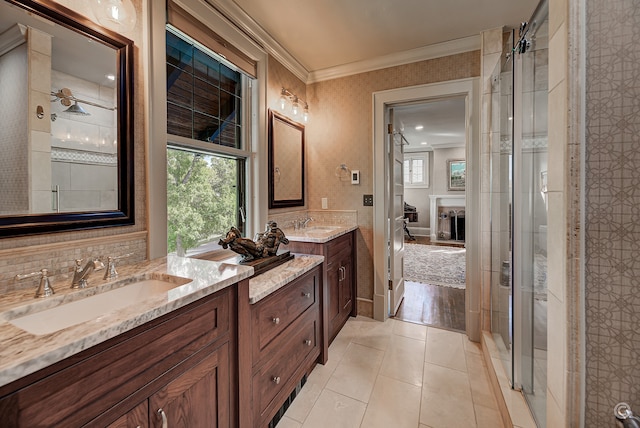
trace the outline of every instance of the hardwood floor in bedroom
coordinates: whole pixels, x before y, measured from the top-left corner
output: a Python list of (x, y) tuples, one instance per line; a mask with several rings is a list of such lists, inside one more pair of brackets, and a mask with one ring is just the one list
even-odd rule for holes
[(396, 319), (456, 331), (465, 331), (465, 290), (455, 288), (405, 281), (405, 296), (395, 316)]
[[(465, 290), (428, 284), (405, 281), (405, 296), (394, 318), (404, 321), (457, 331), (465, 332)], [(438, 243), (431, 243), (429, 237), (421, 236), (415, 236), (415, 240), (409, 240), (405, 235), (405, 242), (426, 245), (447, 245)], [(465, 246), (461, 242), (446, 246)]]

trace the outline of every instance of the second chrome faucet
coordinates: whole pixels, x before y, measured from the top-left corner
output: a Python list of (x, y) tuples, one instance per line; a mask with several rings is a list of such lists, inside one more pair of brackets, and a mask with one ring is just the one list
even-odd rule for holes
[(74, 262), (76, 263), (75, 267), (72, 281), (71, 288), (75, 289), (80, 288), (85, 288), (88, 284), (87, 279), (90, 274), (94, 271), (98, 271), (104, 269), (104, 264), (99, 259), (89, 260), (82, 268), (82, 259), (78, 259)]

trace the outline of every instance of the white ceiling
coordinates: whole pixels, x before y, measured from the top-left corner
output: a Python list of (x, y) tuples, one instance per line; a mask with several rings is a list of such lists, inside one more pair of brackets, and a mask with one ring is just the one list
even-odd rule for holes
[(503, 26), (516, 27), (520, 22), (528, 20), (539, 0), (268, 0), (233, 0), (286, 50), (310, 72), (321, 70), (463, 38), (479, 35), (481, 31)]
[[(466, 142), (465, 133), (465, 97), (454, 97), (415, 104), (394, 106), (394, 130), (401, 132), (409, 145), (405, 147), (405, 151), (427, 150), (456, 147), (464, 147)], [(422, 125), (422, 129), (415, 128)]]

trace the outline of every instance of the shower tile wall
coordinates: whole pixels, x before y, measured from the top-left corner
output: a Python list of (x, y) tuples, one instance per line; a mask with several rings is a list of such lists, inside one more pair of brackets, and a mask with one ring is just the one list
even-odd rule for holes
[(640, 9), (637, 0), (587, 0), (586, 93), (586, 270), (586, 427), (613, 427), (612, 408), (619, 401), (628, 401), (635, 412), (640, 412), (640, 329), (640, 177), (640, 49), (637, 40), (640, 35)]

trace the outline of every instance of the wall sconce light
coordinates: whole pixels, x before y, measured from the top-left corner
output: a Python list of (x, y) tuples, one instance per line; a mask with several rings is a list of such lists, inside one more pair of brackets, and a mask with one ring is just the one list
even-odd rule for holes
[(127, 32), (133, 30), (137, 21), (135, 8), (131, 0), (94, 0), (93, 9), (99, 24), (118, 32)]
[[(306, 124), (309, 120), (309, 110), (308, 103), (291, 92), (284, 88), (282, 88), (281, 93), (278, 104), (280, 108), (280, 110), (284, 112), (290, 104), (290, 110), (293, 117), (297, 119), (301, 113), (302, 121)], [(301, 108), (302, 104), (302, 113), (300, 112)]]

